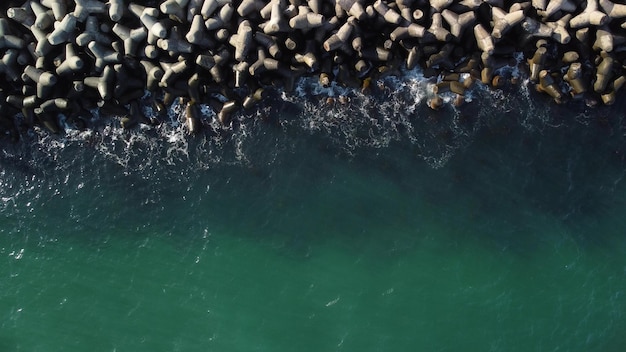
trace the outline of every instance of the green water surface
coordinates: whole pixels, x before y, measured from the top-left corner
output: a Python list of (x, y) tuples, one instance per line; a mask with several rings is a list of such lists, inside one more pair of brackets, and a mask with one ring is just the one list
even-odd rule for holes
[[(419, 351), (625, 351), (626, 342), (626, 250), (623, 172), (608, 149), (591, 158), (584, 145), (561, 154), (559, 145), (524, 144), (525, 138), (489, 134), (453, 158), (443, 169), (433, 169), (414, 157), (415, 150), (385, 150), (382, 155), (349, 160), (314, 148), (258, 170), (235, 166), (204, 170), (179, 182), (161, 182), (101, 169), (59, 170), (36, 178), (24, 173), (10, 182), (17, 196), (5, 200), (0, 226), (0, 351)], [(556, 139), (548, 134), (543, 143)]]

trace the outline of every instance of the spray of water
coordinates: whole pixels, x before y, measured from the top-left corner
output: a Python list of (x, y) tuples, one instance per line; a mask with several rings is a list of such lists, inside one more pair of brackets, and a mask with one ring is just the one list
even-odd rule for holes
[[(224, 127), (219, 122), (214, 111), (207, 106), (201, 106), (203, 131), (200, 135), (189, 136), (184, 121), (184, 107), (176, 102), (169, 109), (161, 124), (154, 126), (142, 125), (127, 131), (120, 126), (119, 117), (102, 117), (94, 110), (90, 122), (94, 126), (88, 130), (81, 130), (63, 122), (66, 132), (58, 137), (38, 128), (22, 135), (23, 143), (4, 149), (5, 158), (18, 158), (52, 162), (69, 159), (61, 156), (70, 153), (97, 153), (98, 157), (120, 166), (126, 173), (147, 172), (156, 168), (186, 165), (191, 169), (209, 169), (216, 165), (248, 165), (273, 163), (281, 153), (293, 152), (299, 143), (298, 139), (307, 138), (335, 151), (349, 156), (386, 148), (395, 143), (410, 147), (417, 156), (433, 167), (441, 167), (461, 148), (467, 146), (480, 128), (514, 111), (520, 123), (528, 129), (544, 126), (552, 120), (534, 101), (525, 83), (514, 91), (497, 91), (478, 84), (466, 93), (464, 106), (455, 107), (452, 93), (443, 93), (444, 106), (436, 112), (427, 107), (426, 101), (433, 96), (433, 81), (425, 78), (419, 69), (403, 72), (400, 77), (388, 76), (373, 82), (368, 90), (344, 87), (335, 82), (325, 88), (313, 77), (301, 78), (292, 93), (272, 91), (265, 101), (250, 110), (238, 112), (234, 117), (232, 125)], [(147, 102), (142, 108), (146, 116), (156, 116)], [(510, 76), (520, 76), (514, 67), (499, 73)]]

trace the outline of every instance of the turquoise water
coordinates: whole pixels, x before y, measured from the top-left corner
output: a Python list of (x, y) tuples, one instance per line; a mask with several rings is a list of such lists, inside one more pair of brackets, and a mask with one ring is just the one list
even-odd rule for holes
[(477, 99), (465, 115), (445, 110), (439, 116), (419, 108), (406, 115), (393, 115), (396, 108), (380, 104), (379, 113), (390, 115), (375, 122), (347, 122), (350, 110), (332, 110), (339, 123), (322, 125), (306, 101), (287, 106), (277, 100), (267, 112), (279, 123), (244, 122), (232, 135), (181, 137), (175, 130), (122, 132), (103, 129), (102, 135), (60, 138), (30, 136), (25, 146), (3, 146), (0, 167), (0, 351), (560, 351), (623, 351), (626, 345), (626, 239), (623, 125), (623, 107), (588, 109), (577, 106), (547, 108), (546, 101), (533, 106), (521, 95)]

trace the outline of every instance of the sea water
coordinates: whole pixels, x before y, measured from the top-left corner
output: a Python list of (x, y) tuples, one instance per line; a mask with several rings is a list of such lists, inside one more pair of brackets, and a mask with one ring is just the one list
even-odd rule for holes
[[(626, 347), (626, 259), (624, 101), (610, 107), (589, 108), (581, 101), (558, 106), (522, 85), (498, 93), (475, 87), (463, 108), (448, 103), (438, 112), (426, 107), (430, 87), (417, 71), (400, 78), (384, 78), (371, 95), (339, 87), (323, 88), (305, 79), (294, 93), (274, 92), (263, 105), (235, 116), (233, 127), (223, 129), (206, 109), (203, 135), (187, 136), (181, 119), (182, 107), (174, 105), (162, 126), (123, 131), (114, 118), (87, 132), (68, 127), (63, 136), (51, 136), (39, 130), (24, 134), (17, 145), (3, 139), (0, 162), (0, 351), (624, 351)], [(350, 102), (326, 101), (341, 94)]]

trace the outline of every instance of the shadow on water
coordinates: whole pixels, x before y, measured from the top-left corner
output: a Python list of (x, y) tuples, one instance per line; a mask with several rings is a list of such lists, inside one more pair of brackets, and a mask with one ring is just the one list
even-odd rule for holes
[[(480, 198), (480, 212), (486, 217), (506, 207), (510, 209), (511, 218), (505, 220), (509, 223), (531, 221), (523, 216), (521, 204), (529, 204), (535, 216), (547, 216), (556, 220), (584, 245), (611, 245), (610, 239), (623, 232), (624, 224), (619, 214), (626, 201), (622, 179), (626, 173), (625, 152), (624, 101), (612, 107), (587, 108), (580, 103), (572, 103), (566, 106), (539, 103), (534, 107), (523, 109), (520, 102), (513, 99), (506, 99), (509, 105), (494, 109), (482, 117), (486, 126), (477, 135), (472, 145), (457, 156), (457, 160), (448, 165), (449, 171), (455, 174), (461, 182), (453, 183), (456, 192), (472, 193), (475, 198)], [(540, 124), (534, 123), (530, 129), (526, 125), (529, 117), (514, 110), (532, 113), (533, 109), (537, 112), (534, 118), (545, 120)]]

